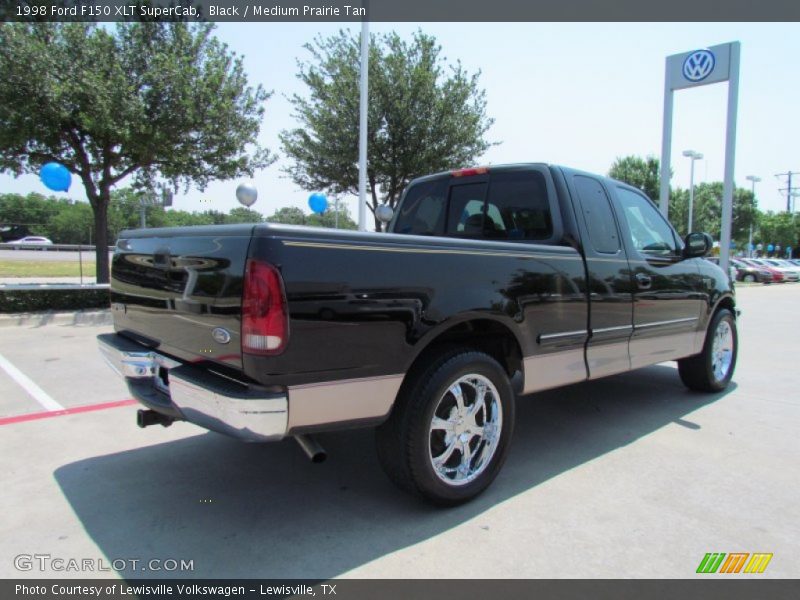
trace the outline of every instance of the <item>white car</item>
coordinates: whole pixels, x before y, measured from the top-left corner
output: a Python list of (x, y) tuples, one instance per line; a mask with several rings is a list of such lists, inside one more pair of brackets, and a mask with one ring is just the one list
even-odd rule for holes
[(762, 259), (765, 264), (784, 273), (787, 281), (795, 282), (800, 281), (800, 268), (784, 260), (778, 259)]
[(39, 246), (44, 245), (53, 245), (53, 242), (49, 239), (45, 237), (37, 236), (27, 236), (20, 239), (9, 242), (7, 243), (14, 244), (35, 245)]

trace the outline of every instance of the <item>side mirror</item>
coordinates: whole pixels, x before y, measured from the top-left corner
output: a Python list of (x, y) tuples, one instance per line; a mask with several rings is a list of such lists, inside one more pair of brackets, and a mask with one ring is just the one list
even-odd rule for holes
[(707, 255), (713, 246), (713, 238), (707, 233), (694, 232), (696, 233), (689, 233), (685, 239), (685, 246), (683, 252), (683, 257), (688, 258), (701, 257)]
[(394, 212), (390, 205), (385, 204), (381, 204), (376, 208), (375, 213), (376, 218), (381, 222), (381, 229), (385, 231), (389, 222), (391, 221), (394, 215)]

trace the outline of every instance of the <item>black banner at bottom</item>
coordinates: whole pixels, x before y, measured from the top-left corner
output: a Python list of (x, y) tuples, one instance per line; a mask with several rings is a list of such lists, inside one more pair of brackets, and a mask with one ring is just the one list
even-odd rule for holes
[(609, 600), (622, 598), (700, 600), (719, 597), (728, 600), (764, 598), (775, 600), (800, 598), (800, 580), (737, 579), (712, 575), (708, 578), (688, 580), (482, 580), (460, 579), (418, 580), (370, 580), (336, 579), (327, 581), (234, 579), (208, 580), (138, 580), (74, 580), (68, 579), (0, 580), (0, 599), (59, 600), (205, 600), (233, 598), (247, 600), (263, 600), (281, 598), (320, 598), (340, 600), (402, 599), (425, 600), (472, 600), (529, 598), (566, 600), (575, 599)]

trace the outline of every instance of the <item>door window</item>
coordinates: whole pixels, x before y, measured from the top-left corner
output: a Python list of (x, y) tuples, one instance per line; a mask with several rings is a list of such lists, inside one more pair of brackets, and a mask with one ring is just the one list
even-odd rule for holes
[(617, 194), (628, 225), (628, 230), (627, 234), (634, 248), (639, 252), (645, 255), (656, 256), (669, 256), (677, 254), (677, 244), (671, 227), (649, 199), (639, 194), (625, 188), (617, 187)]

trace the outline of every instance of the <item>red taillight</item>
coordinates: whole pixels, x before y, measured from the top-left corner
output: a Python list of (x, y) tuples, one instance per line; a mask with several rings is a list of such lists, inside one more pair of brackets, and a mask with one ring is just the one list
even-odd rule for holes
[(459, 177), (472, 176), (484, 174), (488, 173), (489, 170), (488, 167), (478, 167), (474, 168), (468, 168), (451, 171), (451, 177)]
[(287, 305), (281, 277), (277, 269), (270, 264), (249, 258), (246, 264), (242, 306), (242, 352), (261, 355), (273, 355), (282, 353), (287, 345), (289, 332)]

